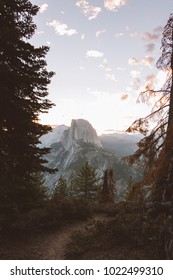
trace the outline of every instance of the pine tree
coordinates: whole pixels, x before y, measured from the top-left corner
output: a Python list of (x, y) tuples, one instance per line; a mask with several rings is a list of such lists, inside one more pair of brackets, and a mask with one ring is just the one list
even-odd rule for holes
[(53, 191), (52, 197), (60, 196), (64, 198), (68, 197), (69, 193), (68, 189), (67, 182), (63, 176), (60, 176), (60, 177)]
[(0, 3), (0, 175), (0, 187), (1, 199), (4, 203), (8, 202), (14, 205), (15, 209), (22, 208), (18, 210), (22, 211), (28, 198), (41, 187), (41, 181), (38, 183), (38, 177), (43, 172), (48, 171), (52, 172), (54, 171), (45, 167), (43, 157), (49, 150), (38, 146), (40, 137), (52, 129), (48, 126), (39, 123), (39, 115), (48, 111), (53, 105), (47, 98), (48, 92), (47, 88), (54, 73), (47, 71), (45, 57), (50, 48), (43, 46), (37, 48), (30, 44), (29, 40), (35, 32), (36, 26), (33, 22), (33, 17), (37, 14), (39, 7), (31, 4), (29, 0), (2, 0)]
[(97, 186), (96, 182), (97, 182), (96, 172), (94, 168), (87, 162), (86, 162), (79, 170), (76, 177), (76, 190), (79, 195), (85, 199), (94, 199), (95, 195), (96, 197), (97, 190)]
[(71, 198), (76, 196), (76, 191), (77, 193), (76, 188), (77, 190), (76, 181), (76, 177), (74, 173), (72, 173), (70, 177), (69, 188), (69, 197), (71, 197)]
[[(161, 89), (155, 90), (147, 86), (145, 91), (141, 93), (139, 99), (143, 102), (149, 102), (150, 98), (156, 97), (156, 102), (153, 107), (151, 114), (141, 119), (136, 120), (127, 131), (130, 132), (138, 131), (144, 134), (145, 137), (138, 143), (138, 149), (135, 154), (128, 158), (129, 162), (133, 163), (137, 160), (142, 158), (146, 172), (145, 177), (146, 182), (153, 183), (155, 191), (157, 192), (158, 199), (162, 199), (163, 193), (168, 191), (168, 176), (173, 181), (173, 168), (171, 168), (170, 163), (172, 161), (173, 153), (173, 80), (173, 14), (171, 14), (169, 19), (163, 30), (163, 35), (161, 43), (162, 54), (157, 63), (157, 67), (167, 73), (167, 78), (165, 83)], [(155, 127), (150, 132), (150, 124), (155, 122), (156, 123)], [(173, 186), (171, 192), (169, 190), (169, 198), (173, 197)]]

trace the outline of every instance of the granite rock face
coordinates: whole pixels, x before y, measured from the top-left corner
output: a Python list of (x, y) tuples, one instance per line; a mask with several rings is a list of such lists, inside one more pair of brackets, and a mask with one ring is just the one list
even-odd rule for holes
[(82, 142), (93, 144), (97, 146), (98, 147), (102, 148), (102, 145), (99, 139), (95, 130), (89, 122), (83, 119), (74, 120), (74, 118), (71, 123), (71, 124), (67, 137), (68, 138), (67, 143), (66, 149), (68, 150), (72, 149), (70, 148), (79, 141), (84, 141)]
[(121, 158), (110, 152), (104, 150), (96, 131), (88, 121), (81, 119), (76, 120), (72, 120), (70, 128), (63, 125), (55, 127), (53, 131), (41, 137), (42, 146), (51, 147), (51, 152), (45, 156), (48, 162), (47, 165), (52, 168), (56, 168), (59, 170), (54, 174), (50, 174), (48, 173), (44, 175), (45, 184), (51, 192), (61, 175), (69, 181), (72, 175), (83, 165), (88, 161), (96, 170), (98, 178), (102, 179), (104, 175), (105, 170), (110, 168), (113, 170), (114, 178), (116, 182), (117, 194), (118, 196), (126, 189), (129, 178), (131, 176), (136, 180), (140, 175), (138, 169), (129, 167)]

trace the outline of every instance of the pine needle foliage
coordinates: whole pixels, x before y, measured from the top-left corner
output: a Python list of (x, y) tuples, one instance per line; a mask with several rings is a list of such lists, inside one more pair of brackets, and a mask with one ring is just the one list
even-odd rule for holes
[(97, 180), (95, 168), (91, 166), (87, 161), (79, 170), (76, 176), (76, 192), (77, 192), (79, 196), (83, 197), (85, 199), (94, 199), (97, 193)]
[[(42, 183), (41, 180), (38, 184), (38, 175), (45, 171), (54, 172), (45, 166), (46, 161), (42, 157), (50, 150), (46, 148), (40, 148), (38, 144), (40, 143), (39, 138), (44, 134), (50, 131), (51, 127), (39, 123), (39, 117), (41, 113), (46, 113), (54, 104), (47, 99), (48, 93), (48, 86), (54, 73), (47, 70), (47, 65), (45, 57), (49, 49), (47, 46), (35, 47), (28, 40), (35, 34), (36, 26), (33, 21), (33, 17), (37, 14), (39, 7), (33, 4), (28, 0), (2, 0), (0, 3), (0, 189), (4, 194), (4, 203), (12, 200), (17, 210), (18, 207), (18, 200), (22, 200), (24, 205), (27, 199), (26, 195), (24, 200), (20, 195), (27, 192), (29, 197)], [(18, 193), (18, 198), (16, 201), (14, 193)], [(18, 189), (24, 190), (19, 193)]]

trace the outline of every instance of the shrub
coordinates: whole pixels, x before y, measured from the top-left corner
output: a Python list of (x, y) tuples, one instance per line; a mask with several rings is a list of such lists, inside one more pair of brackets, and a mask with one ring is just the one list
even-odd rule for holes
[[(143, 207), (137, 203), (118, 203), (113, 209), (111, 216), (110, 215), (101, 221), (92, 221), (85, 231), (79, 232), (72, 236), (71, 242), (68, 246), (66, 255), (68, 259), (72, 259), (85, 258), (87, 254), (87, 259), (94, 256), (96, 251), (98, 258), (102, 259), (103, 252), (110, 254), (113, 256), (116, 255), (116, 249), (120, 251), (125, 249), (127, 254), (128, 249), (130, 253), (133, 249), (138, 250), (139, 258), (141, 258), (141, 253), (149, 256), (153, 254), (153, 256), (158, 254), (158, 238), (159, 224), (153, 222), (148, 216)], [(153, 249), (153, 253), (149, 253), (147, 248)]]
[(74, 203), (75, 211), (74, 218), (78, 220), (84, 220), (92, 216), (93, 212), (93, 208), (92, 206), (87, 200), (83, 199), (74, 199), (73, 202)]

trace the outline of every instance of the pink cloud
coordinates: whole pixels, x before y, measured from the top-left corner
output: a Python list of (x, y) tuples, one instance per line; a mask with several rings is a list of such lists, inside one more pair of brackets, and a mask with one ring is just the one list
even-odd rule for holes
[(104, 0), (104, 7), (109, 10), (111, 11), (115, 11), (117, 10), (122, 6), (126, 5), (127, 1), (128, 0)]
[(89, 20), (95, 19), (99, 14), (102, 10), (101, 7), (89, 5), (89, 2), (85, 0), (80, 0), (76, 2), (76, 6), (81, 8), (83, 14), (87, 17), (88, 17)]
[(146, 65), (147, 66), (152, 66), (153, 62), (154, 62), (154, 58), (152, 57), (146, 56), (142, 59), (142, 63)]
[(163, 30), (164, 29), (160, 26), (156, 27), (152, 33), (150, 32), (146, 32), (142, 34), (141, 35), (142, 39), (149, 42), (150, 43), (155, 43), (159, 38), (160, 37)]
[(136, 33), (138, 32), (133, 31), (135, 32), (131, 32), (130, 35), (130, 37), (134, 38), (135, 36), (136, 38), (138, 34)]
[(156, 81), (156, 76), (153, 74), (149, 75), (146, 77), (146, 84), (145, 88), (148, 89), (152, 89), (153, 88)]
[(159, 38), (160, 34), (146, 32), (141, 35), (142, 37), (142, 39), (146, 40), (144, 41), (154, 42)]
[(160, 26), (159, 26), (157, 27), (156, 27), (152, 33), (150, 32), (146, 32), (142, 34), (141, 35), (142, 39), (148, 43), (145, 47), (146, 47), (146, 52), (147, 52), (151, 53), (154, 49), (155, 48), (155, 44), (160, 37), (163, 30), (164, 29)]
[(138, 59), (134, 57), (130, 58), (129, 61), (128, 61), (130, 65), (143, 65), (141, 64), (148, 66), (150, 66), (151, 67), (154, 61), (154, 58), (149, 56), (145, 56), (144, 58), (140, 59)]
[(128, 99), (129, 95), (126, 93), (124, 94), (122, 94), (121, 97), (121, 101), (124, 101)]
[(130, 65), (136, 65), (141, 63), (139, 59), (136, 59), (135, 57), (131, 57), (133, 58), (130, 58), (128, 62), (129, 62)]

